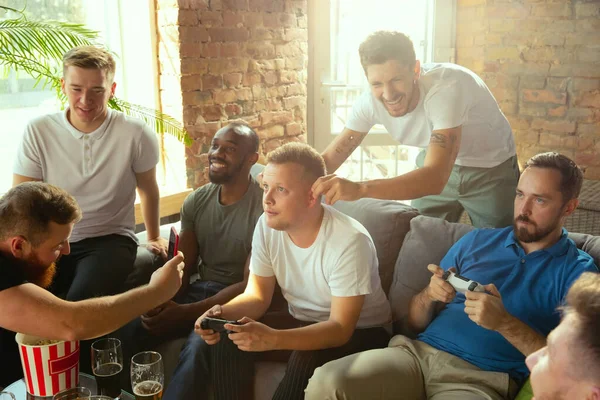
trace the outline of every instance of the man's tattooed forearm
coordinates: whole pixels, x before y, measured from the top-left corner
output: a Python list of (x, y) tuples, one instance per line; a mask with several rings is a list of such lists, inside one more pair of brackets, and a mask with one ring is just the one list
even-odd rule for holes
[(352, 134), (338, 144), (335, 149), (336, 153), (346, 155), (350, 155), (360, 144), (364, 138), (365, 134)]

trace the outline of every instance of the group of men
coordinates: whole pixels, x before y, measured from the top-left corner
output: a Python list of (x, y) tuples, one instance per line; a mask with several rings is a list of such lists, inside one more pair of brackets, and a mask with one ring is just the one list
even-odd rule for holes
[[(20, 367), (14, 343), (14, 331), (55, 339), (87, 339), (111, 333), (121, 339), (126, 352), (148, 349), (175, 337), (188, 337), (164, 399), (205, 398), (211, 386), (216, 399), (252, 398), (257, 353), (274, 352), (288, 359), (286, 373), (275, 394), (276, 399), (470, 398), (511, 399), (531, 371), (536, 398), (600, 398), (600, 349), (595, 334), (600, 314), (600, 279), (591, 256), (577, 249), (562, 227), (565, 219), (576, 209), (583, 178), (576, 163), (557, 153), (543, 153), (529, 160), (520, 176), (511, 128), (484, 82), (470, 70), (451, 64), (419, 64), (411, 40), (399, 32), (375, 32), (358, 49), (370, 89), (357, 102), (342, 134), (321, 155), (306, 144), (287, 144), (268, 154), (266, 165), (256, 181), (249, 172), (258, 159), (259, 137), (250, 126), (234, 122), (219, 130), (212, 139), (208, 155), (210, 183), (193, 191), (181, 207), (180, 253), (155, 272), (147, 285), (119, 294), (126, 276), (131, 272), (138, 242), (134, 233), (133, 202), (138, 188), (151, 250), (165, 257), (166, 241), (158, 235), (158, 188), (154, 174), (159, 152), (155, 135), (142, 123), (106, 108), (115, 91), (114, 62), (107, 51), (89, 47), (76, 48), (65, 55), (62, 87), (70, 106), (63, 112), (38, 118), (28, 125), (14, 168), (14, 187), (0, 199), (0, 349), (5, 370), (0, 387), (18, 378)], [(354, 200), (364, 197), (413, 201), (420, 213), (456, 221), (464, 209), (478, 228), (457, 241), (439, 265), (422, 266), (433, 273), (429, 285), (411, 300), (408, 321), (417, 339), (396, 335), (390, 339), (391, 309), (380, 283), (376, 250), (367, 229), (330, 205), (340, 200)], [(416, 170), (395, 178), (355, 183), (332, 174), (379, 122), (401, 143), (424, 148)], [(484, 285), (485, 292), (457, 293), (442, 275), (450, 269)], [(288, 315), (269, 320), (269, 310), (279, 287), (287, 303)], [(221, 333), (203, 327), (201, 321), (208, 316), (237, 322)], [(199, 271), (200, 279), (190, 282), (193, 272)]]

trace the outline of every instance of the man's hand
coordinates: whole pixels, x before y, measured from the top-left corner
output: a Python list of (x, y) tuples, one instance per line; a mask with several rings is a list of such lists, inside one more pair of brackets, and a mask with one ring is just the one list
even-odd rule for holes
[(213, 329), (203, 330), (201, 327), (201, 321), (206, 317), (220, 318), (222, 313), (221, 305), (215, 305), (204, 313), (204, 314), (197, 319), (194, 326), (195, 333), (199, 335), (207, 344), (212, 345), (217, 344), (220, 340), (220, 333), (212, 330)]
[(178, 252), (172, 259), (165, 263), (165, 265), (155, 271), (150, 278), (149, 287), (159, 292), (161, 299), (165, 302), (171, 299), (178, 291), (181, 286), (184, 266), (184, 256), (182, 252)]
[(187, 320), (184, 307), (172, 301), (169, 301), (141, 316), (142, 324), (144, 328), (154, 335), (159, 336), (176, 330), (180, 328), (184, 328), (187, 323), (191, 329), (192, 324)]
[(146, 248), (153, 253), (159, 255), (166, 260), (169, 242), (165, 239), (159, 236), (159, 237), (149, 240), (145, 245)]
[(494, 284), (483, 285), (487, 293), (466, 291), (465, 296), (466, 296), (465, 307), (465, 312), (469, 317), (473, 321), (478, 325), (490, 330), (497, 330), (509, 323), (512, 317), (506, 310), (503, 305), (502, 298), (498, 290)]
[[(427, 268), (433, 274), (430, 279), (430, 283), (426, 289), (426, 293), (430, 300), (445, 303), (450, 303), (456, 295), (456, 291), (448, 282), (443, 279), (444, 270), (440, 267), (434, 264), (429, 264)], [(456, 267), (449, 268), (449, 270), (456, 273)]]
[(277, 338), (277, 331), (259, 322), (257, 322), (247, 317), (245, 317), (238, 321), (243, 325), (225, 324), (225, 328), (236, 333), (230, 333), (229, 337), (238, 347), (241, 351), (258, 352), (276, 350)]
[(325, 203), (331, 205), (339, 200), (350, 201), (354, 201), (364, 197), (366, 188), (363, 184), (355, 182), (339, 177), (334, 174), (321, 177), (315, 181), (312, 187), (313, 194), (317, 199), (321, 195), (325, 195)]

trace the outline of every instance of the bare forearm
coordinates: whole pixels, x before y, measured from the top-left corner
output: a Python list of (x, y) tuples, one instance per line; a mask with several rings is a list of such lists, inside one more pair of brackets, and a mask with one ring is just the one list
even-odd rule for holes
[(431, 322), (440, 304), (430, 299), (426, 292), (427, 288), (422, 291), (413, 297), (409, 303), (409, 310), (407, 319), (407, 323), (410, 329), (415, 333), (419, 333), (425, 330), (425, 329)]
[(148, 286), (143, 286), (119, 295), (90, 299), (70, 304), (72, 311), (70, 314), (71, 318), (65, 320), (65, 323), (76, 339), (88, 339), (104, 335), (114, 331), (127, 323), (136, 317), (146, 312), (156, 306), (170, 299), (167, 298), (158, 291), (153, 289)]
[(512, 317), (509, 322), (497, 330), (501, 335), (526, 356), (527, 356), (538, 350), (546, 345), (546, 338), (515, 317)]
[(254, 320), (258, 320), (264, 315), (270, 304), (270, 299), (267, 301), (251, 294), (247, 293), (243, 293), (222, 306), (222, 318), (230, 320), (238, 320), (244, 317), (248, 317)]
[(140, 200), (141, 204), (140, 204), (145, 226), (149, 240), (155, 239), (160, 236), (159, 225), (159, 206), (160, 198), (158, 186), (156, 184), (144, 190), (139, 190)]
[(441, 193), (447, 182), (447, 181), (436, 169), (429, 167), (423, 167), (394, 178), (373, 180), (361, 182), (363, 188), (362, 197), (391, 200), (410, 200), (420, 198), (429, 195), (436, 195)]
[(332, 321), (326, 321), (310, 325), (305, 327), (285, 330), (277, 330), (276, 349), (281, 350), (316, 350), (342, 346), (349, 340), (354, 330), (344, 329), (338, 322)]
[(352, 131), (346, 128), (345, 128), (340, 135), (337, 135), (333, 141), (328, 146), (322, 155), (324, 159), (328, 174), (334, 173), (361, 143), (367, 133)]
[(227, 303), (243, 292), (247, 283), (244, 281), (229, 286), (221, 290), (217, 294), (206, 299), (192, 304), (184, 305), (186, 312), (190, 320), (195, 320), (213, 306), (220, 304), (222, 305)]

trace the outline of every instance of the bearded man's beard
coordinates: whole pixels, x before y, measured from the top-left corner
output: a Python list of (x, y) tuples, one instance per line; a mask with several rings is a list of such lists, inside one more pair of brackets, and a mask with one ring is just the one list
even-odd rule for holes
[(56, 264), (54, 261), (49, 265), (44, 265), (35, 254), (31, 254), (27, 259), (18, 261), (24, 274), (25, 279), (29, 282), (46, 289), (50, 286), (56, 273)]

